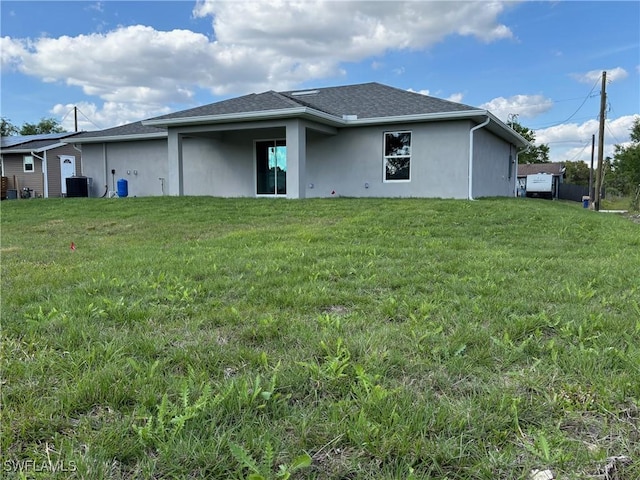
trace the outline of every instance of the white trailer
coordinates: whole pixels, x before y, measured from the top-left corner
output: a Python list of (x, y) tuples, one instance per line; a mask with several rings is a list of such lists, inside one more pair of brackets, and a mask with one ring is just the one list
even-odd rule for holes
[(553, 175), (541, 173), (539, 174), (535, 174), (527, 175), (526, 180), (526, 197), (536, 197), (553, 198)]

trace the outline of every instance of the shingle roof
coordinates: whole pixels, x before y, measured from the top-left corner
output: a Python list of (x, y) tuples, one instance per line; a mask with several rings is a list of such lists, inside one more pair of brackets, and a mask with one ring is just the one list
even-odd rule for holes
[(473, 107), (416, 93), (372, 82), (363, 84), (322, 88), (299, 91), (274, 92), (270, 91), (258, 94), (251, 94), (153, 118), (149, 120), (162, 120), (235, 114), (286, 109), (301, 107), (308, 107), (341, 118), (345, 115), (355, 115), (359, 118), (375, 118), (434, 113), (469, 111), (478, 110)]
[(11, 150), (39, 150), (62, 142), (67, 138), (78, 135), (76, 132), (63, 132), (61, 133), (44, 134), (21, 136), (14, 136), (2, 137), (0, 147), (7, 152)]
[(538, 174), (540, 173), (556, 175), (562, 175), (564, 172), (564, 165), (561, 163), (540, 163), (536, 164), (518, 164), (518, 176), (522, 176)]
[(161, 134), (167, 134), (165, 129), (148, 126), (143, 125), (141, 121), (136, 122), (103, 130), (90, 132), (84, 132), (78, 135), (75, 139), (81, 140), (85, 138), (109, 137), (116, 136), (138, 135)]
[[(359, 122), (399, 121), (406, 117), (419, 117), (427, 115), (446, 117), (450, 114), (459, 118), (464, 115), (475, 116), (483, 119), (486, 115), (482, 109), (380, 84), (375, 82), (371, 83), (282, 92), (269, 91), (257, 94), (251, 94), (147, 119), (139, 122), (96, 132), (88, 132), (78, 136), (78, 143), (109, 140), (118, 141), (124, 137), (151, 138), (167, 134), (166, 127), (171, 125), (188, 124), (193, 122), (206, 123), (217, 121), (242, 121), (246, 119), (260, 117), (307, 114), (315, 116), (315, 112), (330, 122), (342, 125), (345, 120), (351, 121), (355, 119)], [(497, 129), (499, 135), (507, 135), (519, 145), (527, 142), (510, 129), (494, 118), (489, 128)]]
[(205, 116), (220, 115), (276, 110), (290, 108), (300, 107), (301, 105), (274, 91), (269, 91), (258, 94), (251, 94), (185, 110), (153, 118), (152, 120), (173, 119)]
[(283, 95), (302, 105), (307, 106), (340, 117), (344, 115), (356, 115), (360, 118), (375, 118), (436, 113), (478, 110), (473, 107), (436, 98), (425, 95), (372, 82), (363, 84), (325, 88), (307, 91), (316, 93), (306, 93), (296, 95), (296, 91), (281, 92)]

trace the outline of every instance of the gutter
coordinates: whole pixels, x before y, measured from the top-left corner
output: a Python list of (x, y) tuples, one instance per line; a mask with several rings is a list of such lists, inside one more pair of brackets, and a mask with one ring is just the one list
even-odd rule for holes
[[(470, 120), (479, 122), (486, 118), (496, 129), (495, 134), (511, 143), (518, 144), (527, 144), (527, 140), (510, 128), (486, 110), (481, 109), (420, 114), (359, 118), (355, 115), (345, 115), (341, 117), (307, 107), (289, 108), (203, 116), (143, 120), (142, 125), (162, 128), (200, 126), (219, 124), (241, 123), (250, 121), (281, 120), (292, 118), (298, 118), (312, 120), (338, 128), (369, 126), (391, 124), (455, 120)], [(134, 140), (134, 136), (116, 136), (106, 138), (102, 136), (102, 141), (113, 141)], [(87, 138), (83, 139), (88, 142), (101, 140), (97, 137), (92, 139)], [(143, 134), (136, 137), (143, 138), (151, 138), (148, 134)], [(78, 138), (77, 143), (83, 141)]]
[(486, 116), (486, 120), (482, 123), (471, 128), (469, 134), (469, 150), (468, 173), (468, 200), (474, 201), (472, 192), (473, 170), (473, 152), (474, 132), (477, 130), (486, 126), (490, 123), (491, 119), (488, 113), (489, 112), (485, 112)]
[(73, 144), (76, 145), (87, 143), (119, 142), (126, 141), (145, 140), (167, 138), (169, 133), (165, 132), (153, 132), (155, 133), (141, 134), (119, 135), (88, 137), (74, 139)]
[(245, 122), (251, 120), (266, 120), (308, 116), (314, 119), (320, 118), (337, 126), (341, 126), (345, 124), (344, 120), (333, 115), (306, 107), (295, 107), (282, 109), (245, 112), (239, 113), (212, 115), (207, 115), (195, 117), (185, 117), (166, 119), (159, 119), (143, 120), (141, 125), (159, 127), (184, 126), (202, 125), (220, 123)]
[(371, 125), (393, 123), (461, 119), (471, 118), (479, 115), (486, 116), (487, 112), (483, 110), (468, 110), (456, 112), (447, 112), (379, 117), (351, 118), (340, 117), (307, 107), (296, 107), (283, 109), (201, 116), (197, 117), (186, 117), (166, 119), (157, 119), (143, 120), (142, 124), (146, 126), (163, 127), (199, 125), (217, 123), (244, 122), (250, 120), (274, 120), (295, 117), (308, 117), (312, 119), (320, 119), (326, 121), (335, 126), (341, 127)]

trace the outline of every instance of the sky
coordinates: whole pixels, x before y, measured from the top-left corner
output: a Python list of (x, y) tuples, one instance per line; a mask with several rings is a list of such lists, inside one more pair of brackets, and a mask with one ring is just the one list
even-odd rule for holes
[(246, 94), (376, 82), (489, 110), (503, 121), (514, 119), (535, 133), (537, 142), (549, 145), (551, 161), (591, 161), (591, 137), (598, 134), (602, 71), (607, 71), (604, 155), (613, 155), (613, 144), (626, 144), (633, 121), (640, 113), (640, 1), (392, 1), (288, 0), (106, 1), (0, 1), (0, 115), (16, 126), (53, 117), (71, 132), (74, 128), (73, 106), (78, 108), (78, 130), (100, 130)]

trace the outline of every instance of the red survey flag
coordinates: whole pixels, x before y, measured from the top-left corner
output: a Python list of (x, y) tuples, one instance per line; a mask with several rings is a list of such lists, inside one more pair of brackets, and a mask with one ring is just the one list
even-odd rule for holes
[(70, 247), (71, 251), (75, 251), (76, 250), (76, 246), (74, 242), (71, 242)]

